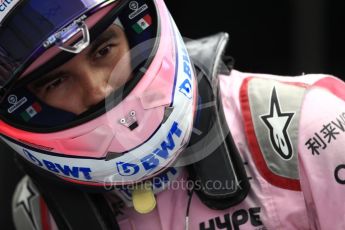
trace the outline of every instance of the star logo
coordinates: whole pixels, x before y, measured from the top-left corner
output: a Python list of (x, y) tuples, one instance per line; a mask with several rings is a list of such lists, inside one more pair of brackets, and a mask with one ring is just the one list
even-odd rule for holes
[(286, 113), (282, 112), (280, 105), (275, 87), (274, 87), (272, 92), (270, 104), (270, 109), (269, 114), (260, 116), (261, 118), (269, 130), (269, 135), (272, 146), (276, 153), (281, 157), (286, 160), (292, 159), (293, 154), (293, 150), (291, 141), (287, 131), (293, 117), (295, 113)]
[(19, 196), (18, 195), (17, 205), (15, 206), (19, 207), (21, 206), (25, 211), (30, 219), (34, 227), (35, 225), (35, 224), (32, 212), (31, 204), (31, 200), (37, 196), (39, 194), (37, 194), (30, 188), (29, 183), (27, 180), (26, 182), (22, 184), (21, 190)]

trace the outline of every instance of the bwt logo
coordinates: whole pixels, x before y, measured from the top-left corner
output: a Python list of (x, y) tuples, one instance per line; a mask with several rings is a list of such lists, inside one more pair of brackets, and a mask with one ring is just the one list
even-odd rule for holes
[(79, 179), (81, 175), (87, 180), (91, 180), (92, 178), (90, 174), (91, 173), (91, 169), (89, 168), (73, 166), (58, 164), (60, 163), (56, 163), (46, 160), (40, 160), (33, 155), (32, 153), (27, 150), (24, 149), (23, 151), (26, 156), (27, 156), (28, 160), (35, 164), (36, 165), (53, 173), (58, 174), (65, 176), (70, 177), (77, 179)]
[(10, 6), (13, 1), (14, 0), (0, 0), (0, 12), (4, 12), (7, 8), (9, 6)]
[(183, 55), (183, 66), (184, 72), (187, 76), (188, 78), (180, 85), (179, 90), (181, 93), (185, 95), (188, 99), (192, 99), (193, 92), (192, 91), (192, 83), (191, 85), (192, 77), (192, 71), (187, 51), (184, 48), (183, 50), (184, 54)]
[(138, 165), (129, 163), (122, 162), (118, 162), (117, 165), (117, 169), (120, 175), (123, 176), (132, 176), (138, 173), (140, 169)]
[[(179, 138), (180, 138), (182, 134), (182, 130), (178, 127), (178, 123), (174, 122), (165, 141), (162, 142), (159, 148), (155, 149), (152, 153), (140, 159), (142, 165), (145, 171), (151, 171), (158, 167), (162, 161), (166, 160), (170, 157), (170, 153), (175, 149), (176, 145), (175, 141), (173, 137), (175, 136)], [(132, 176), (138, 174), (140, 171), (140, 166), (136, 164), (123, 162), (118, 162), (116, 166), (118, 171), (121, 176)]]

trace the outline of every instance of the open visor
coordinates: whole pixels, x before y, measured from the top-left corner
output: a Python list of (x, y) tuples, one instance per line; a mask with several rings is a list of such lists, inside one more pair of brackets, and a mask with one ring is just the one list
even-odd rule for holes
[[(82, 43), (87, 46), (97, 39), (115, 20), (119, 19), (122, 28), (128, 41), (131, 54), (131, 62), (133, 62), (132, 48), (147, 41), (143, 52), (136, 50), (142, 56), (140, 66), (136, 65), (131, 71), (133, 76), (120, 90), (121, 98), (114, 91), (110, 96), (115, 98), (112, 102), (114, 106), (120, 102), (122, 97), (127, 95), (140, 79), (143, 73), (137, 70), (149, 64), (149, 58), (154, 50), (157, 31), (157, 16), (153, 2), (139, 0), (133, 2), (139, 5), (132, 5), (128, 0), (114, 0), (110, 1), (92, 0), (47, 0), (43, 1), (37, 0), (23, 0), (16, 3), (12, 10), (14, 12), (8, 16), (0, 16), (2, 20), (0, 30), (0, 90), (3, 91), (0, 96), (0, 115), (2, 120), (20, 129), (42, 132), (51, 132), (71, 127), (92, 119), (105, 112), (104, 103), (105, 98), (90, 110), (82, 114), (75, 114), (53, 107), (41, 100), (26, 86), (31, 82), (43, 76), (60, 65), (65, 63), (79, 53), (78, 46)], [(63, 50), (31, 73), (22, 78), (21, 76), (33, 62), (49, 49), (56, 46)], [(89, 29), (85, 22), (102, 8), (109, 5), (113, 7), (110, 12)], [(66, 53), (64, 42), (68, 43), (74, 35), (83, 36), (69, 47)], [(145, 21), (144, 25), (137, 23)]]
[[(1, 6), (7, 10), (0, 14), (1, 23), (0, 32), (0, 89), (6, 89), (10, 83), (14, 81), (27, 66), (36, 58), (50, 47), (68, 38), (74, 34), (80, 31), (80, 25), (77, 25), (76, 20), (87, 17), (104, 5), (114, 2), (120, 2), (120, 0), (43, 0), (20, 0), (8, 2), (3, 0)], [(62, 27), (67, 30), (61, 31)]]

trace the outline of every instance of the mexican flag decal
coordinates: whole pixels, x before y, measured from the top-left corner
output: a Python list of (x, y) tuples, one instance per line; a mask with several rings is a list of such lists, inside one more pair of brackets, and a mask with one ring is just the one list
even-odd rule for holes
[(22, 118), (26, 121), (28, 121), (40, 112), (41, 112), (42, 109), (39, 103), (35, 102), (37, 103), (35, 103), (29, 107), (24, 111), (20, 114)]
[(139, 34), (141, 33), (149, 27), (150, 27), (152, 23), (152, 19), (150, 15), (148, 14), (146, 15), (141, 19), (135, 23), (132, 27), (135, 31), (135, 32)]

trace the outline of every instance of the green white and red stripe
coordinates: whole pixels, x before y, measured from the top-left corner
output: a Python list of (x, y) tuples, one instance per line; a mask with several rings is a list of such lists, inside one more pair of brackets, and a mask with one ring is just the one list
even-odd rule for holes
[(39, 103), (38, 104), (37, 102), (33, 104), (24, 111), (21, 113), (21, 117), (26, 121), (28, 121), (36, 115), (37, 115), (37, 113), (41, 112), (42, 109)]
[(148, 14), (146, 15), (141, 19), (135, 23), (132, 27), (135, 31), (135, 32), (139, 34), (141, 33), (151, 26), (152, 22), (152, 19), (150, 15)]

